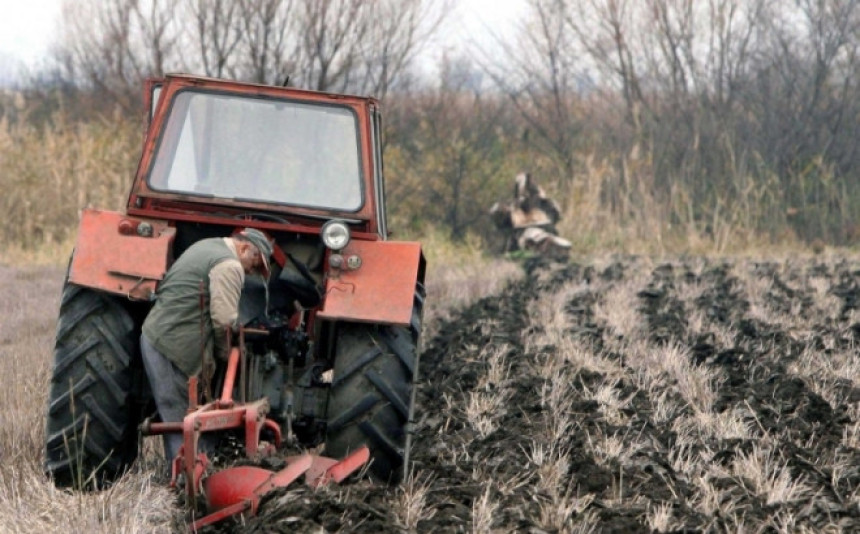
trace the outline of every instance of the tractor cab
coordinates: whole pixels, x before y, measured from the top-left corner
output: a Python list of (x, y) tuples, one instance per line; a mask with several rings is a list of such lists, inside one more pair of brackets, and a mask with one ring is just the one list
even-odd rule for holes
[(179, 209), (204, 216), (257, 217), (312, 226), (333, 218), (343, 219), (359, 232), (386, 238), (385, 210), (383, 203), (379, 104), (372, 98), (338, 95), (185, 76), (170, 76), (149, 86), (150, 116), (142, 156), (128, 202), (127, 213), (144, 216), (159, 216)]

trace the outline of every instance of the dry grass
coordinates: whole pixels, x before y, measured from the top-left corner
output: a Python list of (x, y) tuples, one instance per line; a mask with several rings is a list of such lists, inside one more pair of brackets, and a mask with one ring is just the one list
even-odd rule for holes
[(426, 340), (433, 335), (439, 322), (449, 318), (451, 311), (468, 304), (482, 297), (498, 293), (509, 282), (522, 277), (522, 268), (518, 263), (500, 258), (488, 256), (478, 244), (470, 241), (460, 244), (453, 244), (437, 232), (430, 232), (420, 238), (428, 266), (426, 283), (427, 295), (427, 306), (425, 310), (424, 336)]
[(427, 505), (427, 496), (430, 484), (429, 480), (414, 476), (410, 476), (399, 490), (396, 512), (398, 526), (406, 532), (415, 532), (418, 527), (418, 522), (423, 519), (431, 519), (435, 514), (435, 510), (429, 509)]
[(43, 474), (45, 412), (53, 344), (53, 337), (63, 272), (56, 268), (36, 268), (24, 271), (0, 266), (0, 287), (4, 296), (0, 301), (0, 314), (5, 318), (0, 327), (0, 373), (4, 378), (4, 387), (0, 389), (0, 523), (2, 532), (23, 533), (64, 532), (127, 533), (170, 531), (180, 511), (174, 506), (176, 497), (152, 471), (143, 470), (131, 473), (106, 491), (90, 493), (57, 490)]
[(771, 449), (757, 445), (749, 453), (740, 455), (732, 465), (731, 474), (739, 479), (743, 480), (745, 485), (749, 486), (751, 492), (763, 498), (767, 505), (782, 503), (793, 503), (810, 496), (811, 488), (801, 479), (795, 479), (792, 475), (786, 461), (778, 457), (778, 453)]
[(472, 530), (473, 534), (489, 534), (493, 531), (492, 526), (499, 507), (499, 503), (493, 499), (493, 488), (487, 487), (478, 499), (474, 502), (472, 510), (473, 523)]
[(482, 352), (477, 358), (487, 361), (488, 365), (486, 374), (482, 375), (475, 390), (470, 392), (468, 402), (464, 409), (466, 419), (481, 438), (485, 438), (494, 432), (499, 426), (499, 421), (505, 414), (512, 392), (508, 387), (509, 366), (505, 362), (505, 355), (510, 349), (504, 345), (497, 347), (493, 347)]
[(23, 122), (12, 124), (0, 120), (0, 188), (5, 192), (0, 199), (0, 210), (5, 215), (0, 224), (0, 238), (5, 246), (0, 251), (0, 264), (64, 263), (67, 258), (77, 229), (80, 208), (120, 209), (124, 205), (140, 153), (140, 128), (119, 117), (88, 123), (74, 123), (67, 120), (61, 112), (54, 116), (53, 127), (40, 130)]
[[(89, 121), (76, 121), (61, 109), (48, 115), (42, 128), (29, 124), (26, 109), (19, 109), (17, 121), (0, 120), (0, 187), (5, 192), (0, 201), (0, 209), (6, 216), (0, 224), (0, 237), (7, 246), (0, 253), (0, 263), (23, 264), (61, 262), (66, 258), (76, 230), (79, 210), (86, 207), (120, 210), (124, 205), (140, 153), (142, 128), (137, 118), (98, 116)], [(700, 221), (671, 222), (679, 216), (678, 208), (644, 186), (654, 170), (634, 158), (624, 163), (625, 168), (638, 168), (644, 181), (634, 179), (625, 185), (618, 185), (615, 166), (590, 154), (581, 154), (583, 164), (569, 190), (551, 193), (562, 203), (564, 213), (558, 231), (573, 242), (573, 250), (582, 254), (600, 254), (607, 250), (629, 253), (656, 255), (679, 253), (708, 255), (766, 249), (779, 250), (803, 248), (790, 228), (785, 228), (778, 240), (753, 234), (753, 230), (727, 214), (714, 217), (712, 232)], [(419, 211), (428, 203), (408, 201), (398, 216), (421, 228), (421, 239), (432, 248), (448, 247), (445, 229)], [(468, 261), (454, 277), (482, 274), (470, 278), (475, 285), (496, 284), (494, 272), (478, 272), (488, 265)], [(614, 192), (624, 198), (623, 207), (605, 199), (606, 187), (632, 190)], [(521, 156), (512, 151), (499, 168), (507, 169), (522, 166)], [(450, 296), (457, 301), (480, 289), (468, 284)], [(483, 194), (473, 193), (463, 206), (469, 210), (487, 210), (489, 205), (468, 205)], [(530, 154), (530, 165), (539, 168), (548, 162), (538, 154)], [(709, 210), (710, 206), (684, 206), (682, 210), (687, 218), (700, 209)], [(550, 175), (538, 178), (548, 187), (565, 181)], [(487, 218), (474, 224), (477, 232), (492, 225)], [(465, 248), (474, 246), (476, 239), (470, 236)], [(392, 145), (392, 155), (397, 156), (397, 147)], [(422, 182), (434, 176), (420, 176)], [(503, 182), (505, 178), (497, 177), (494, 182)], [(679, 185), (678, 194), (685, 197)], [(754, 205), (744, 208), (755, 211)]]

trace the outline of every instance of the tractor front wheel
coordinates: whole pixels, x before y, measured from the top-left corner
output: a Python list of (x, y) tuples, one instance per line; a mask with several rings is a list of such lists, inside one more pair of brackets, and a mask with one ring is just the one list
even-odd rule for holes
[(135, 324), (129, 312), (116, 298), (101, 292), (72, 284), (67, 281), (63, 291), (57, 327), (53, 368), (47, 417), (45, 469), (59, 487), (97, 488), (118, 478), (137, 457), (136, 424), (132, 399), (132, 362), (137, 350)]

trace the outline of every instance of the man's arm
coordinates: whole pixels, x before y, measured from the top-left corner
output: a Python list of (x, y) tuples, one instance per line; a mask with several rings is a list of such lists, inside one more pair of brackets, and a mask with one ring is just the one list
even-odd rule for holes
[(209, 278), (210, 302), (210, 314), (213, 325), (216, 358), (227, 359), (226, 329), (235, 330), (237, 326), (239, 301), (244, 281), (244, 273), (241, 263), (235, 259), (230, 259), (218, 263), (210, 272)]

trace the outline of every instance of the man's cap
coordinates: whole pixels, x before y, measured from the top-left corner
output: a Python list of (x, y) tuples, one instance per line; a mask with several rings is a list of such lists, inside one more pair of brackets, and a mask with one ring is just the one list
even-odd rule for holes
[(251, 228), (246, 228), (241, 231), (238, 234), (246, 239), (254, 245), (260, 252), (263, 260), (264, 268), (267, 275), (270, 271), (270, 258), (273, 252), (273, 246), (266, 236), (259, 230)]

